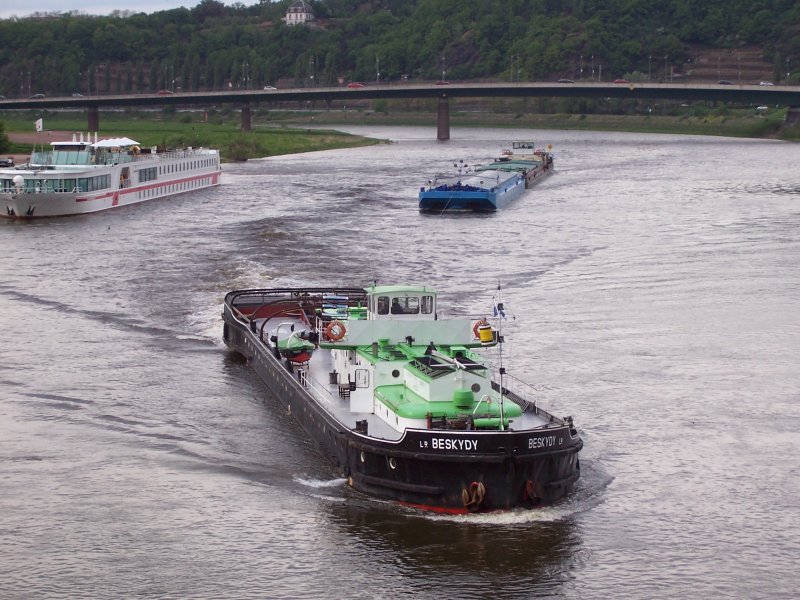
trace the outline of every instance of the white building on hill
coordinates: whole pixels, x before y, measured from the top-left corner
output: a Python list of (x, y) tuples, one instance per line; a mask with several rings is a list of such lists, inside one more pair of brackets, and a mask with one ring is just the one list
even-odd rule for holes
[(295, 0), (289, 7), (283, 20), (287, 25), (291, 26), (304, 24), (314, 20), (314, 15), (309, 5), (303, 0)]

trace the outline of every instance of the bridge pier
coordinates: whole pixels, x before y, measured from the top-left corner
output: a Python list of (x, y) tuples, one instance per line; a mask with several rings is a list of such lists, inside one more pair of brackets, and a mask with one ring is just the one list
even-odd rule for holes
[(248, 132), (252, 130), (251, 115), (251, 109), (249, 103), (242, 104), (241, 113), (241, 130)]
[(90, 106), (87, 110), (88, 132), (99, 132), (99, 110), (97, 106)]
[(800, 106), (790, 106), (787, 111), (785, 118), (785, 122), (788, 124), (800, 123)]
[(450, 139), (449, 103), (449, 100), (446, 94), (444, 94), (438, 98), (437, 125), (437, 139), (441, 141)]

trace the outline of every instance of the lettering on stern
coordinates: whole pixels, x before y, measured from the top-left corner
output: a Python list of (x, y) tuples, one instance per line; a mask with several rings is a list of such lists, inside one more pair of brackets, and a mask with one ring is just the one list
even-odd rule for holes
[(563, 442), (563, 438), (558, 438), (558, 441), (556, 435), (547, 435), (549, 436), (533, 437), (529, 438), (528, 443), (528, 449), (533, 450), (535, 449), (550, 448), (555, 446), (557, 441), (560, 446)]
[(459, 439), (434, 437), (430, 439), (430, 446), (428, 440), (420, 440), (420, 448), (427, 449), (430, 447), (433, 450), (460, 451), (476, 451), (477, 449), (478, 441), (469, 439)]

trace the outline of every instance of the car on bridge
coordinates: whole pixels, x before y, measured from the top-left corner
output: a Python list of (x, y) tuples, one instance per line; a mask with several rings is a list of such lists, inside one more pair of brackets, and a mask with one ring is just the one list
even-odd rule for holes
[(275, 91), (278, 89), (274, 86), (266, 85), (268, 86), (264, 86), (263, 89), (265, 91)]
[(36, 93), (29, 96), (29, 99), (41, 99), (45, 98), (45, 94), (41, 93)]
[(719, 80), (718, 83), (720, 85), (733, 85), (733, 83), (731, 81), (727, 80)]
[(363, 83), (357, 82), (349, 82), (347, 85), (348, 88), (361, 88), (365, 87)]
[(562, 79), (558, 79), (557, 83), (570, 84), (574, 83), (574, 81), (570, 79), (564, 78), (560, 78)]
[(164, 89), (157, 91), (157, 95), (162, 96), (172, 95), (175, 93), (170, 90)]
[(630, 81), (622, 78), (618, 78), (613, 81), (614, 84), (627, 84), (631, 83)]

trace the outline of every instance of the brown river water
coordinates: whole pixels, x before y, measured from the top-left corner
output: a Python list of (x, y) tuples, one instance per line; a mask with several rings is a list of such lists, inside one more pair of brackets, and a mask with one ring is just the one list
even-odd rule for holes
[[(433, 129), (362, 127), (346, 130), (393, 141), (374, 147), (296, 155), (225, 165), (222, 187), (93, 215), (28, 222), (0, 221), (0, 598), (794, 598), (800, 585), (800, 193), (800, 145), (760, 140), (590, 132), (453, 129), (450, 142), (436, 142)], [(424, 514), (359, 495), (340, 481), (250, 368), (223, 346), (220, 312), (225, 292), (242, 287), (305, 285), (366, 285), (372, 282), (431, 284), (454, 314), (487, 310), (498, 284), (511, 318), (505, 326), (508, 372), (541, 388), (543, 406), (573, 418), (585, 441), (579, 487), (564, 503), (538, 510), (452, 517)], [(430, 215), (417, 212), (418, 187), (456, 161), (485, 162), (514, 139), (534, 139), (555, 151), (556, 173), (502, 211), (488, 215)]]

